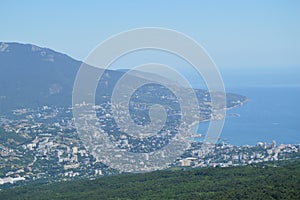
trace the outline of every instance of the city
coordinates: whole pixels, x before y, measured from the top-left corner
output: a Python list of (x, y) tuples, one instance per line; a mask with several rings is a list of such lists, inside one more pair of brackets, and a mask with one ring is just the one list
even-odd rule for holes
[[(64, 181), (80, 177), (94, 178), (100, 176), (120, 173), (116, 170), (108, 167), (95, 158), (85, 147), (76, 132), (71, 114), (72, 110), (71, 108), (66, 109), (47, 106), (36, 109), (22, 109), (14, 110), (11, 115), (13, 119), (2, 117), (0, 119), (1, 124), (0, 167), (0, 185), (4, 186), (22, 183), (35, 180), (58, 181)], [(171, 164), (170, 167), (190, 168), (207, 167), (224, 167), (255, 164), (260, 162), (282, 160), (297, 158), (300, 156), (300, 145), (284, 144), (277, 145), (275, 141), (271, 145), (264, 142), (260, 142), (253, 146), (246, 145), (242, 146), (235, 146), (222, 142), (215, 145), (198, 142), (193, 142), (190, 148), (186, 150), (184, 154)], [(125, 148), (133, 151), (138, 150), (134, 146), (144, 147), (151, 142), (129, 144), (127, 136), (123, 136), (114, 140), (123, 140), (119, 143), (121, 148)], [(153, 144), (149, 150), (154, 150), (167, 142), (167, 138), (162, 138), (160, 145)], [(106, 114), (106, 118), (99, 118), (100, 122), (111, 123), (111, 117)], [(103, 111), (103, 107), (99, 106), (97, 108)]]

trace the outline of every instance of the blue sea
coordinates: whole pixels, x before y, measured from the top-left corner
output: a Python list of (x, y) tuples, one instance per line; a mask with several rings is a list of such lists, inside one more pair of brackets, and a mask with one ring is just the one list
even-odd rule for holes
[[(221, 67), (220, 72), (224, 81), (226, 91), (236, 93), (247, 96), (249, 100), (244, 106), (237, 108), (228, 111), (224, 128), (220, 138), (227, 142), (236, 145), (242, 145), (246, 144), (253, 145), (261, 141), (270, 143), (273, 139), (278, 143), (287, 143), (300, 144), (300, 66), (260, 66), (252, 67), (243, 66), (239, 67)], [(120, 59), (113, 64), (116, 66), (123, 66), (127, 67), (140, 65), (140, 60), (143, 63), (153, 63), (153, 61), (159, 61), (158, 63), (166, 64), (173, 67), (186, 77), (194, 88), (206, 89), (203, 79), (197, 73), (189, 64), (178, 57), (164, 52), (156, 52), (148, 49), (146, 52), (136, 52)], [(198, 132), (205, 134), (207, 129), (207, 122), (200, 124)], [(235, 113), (241, 116), (237, 117), (229, 115)], [(167, 73), (162, 70), (159, 74)], [(168, 79), (170, 74), (166, 74)]]
[[(270, 143), (274, 140), (279, 144), (300, 144), (300, 69), (295, 68), (268, 68), (237, 71), (223, 70), (223, 77), (226, 91), (244, 95), (248, 97), (249, 101), (242, 106), (232, 109), (228, 111), (224, 127), (221, 136), (221, 140), (234, 145), (246, 145), (244, 144), (254, 145), (258, 142), (265, 142)], [(200, 124), (197, 132), (206, 134), (209, 121)]]

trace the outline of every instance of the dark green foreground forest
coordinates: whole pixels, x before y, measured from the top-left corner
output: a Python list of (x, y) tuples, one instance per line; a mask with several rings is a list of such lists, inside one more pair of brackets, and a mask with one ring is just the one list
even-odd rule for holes
[(95, 180), (80, 180), (48, 184), (40, 184), (36, 183), (25, 186), (7, 189), (0, 192), (0, 199), (101, 199), (198, 199), (296, 199), (300, 199), (300, 160), (291, 160), (271, 163), (266, 163), (239, 167), (219, 168), (207, 168), (186, 170), (184, 171), (175, 169), (141, 174), (125, 174), (99, 178)]

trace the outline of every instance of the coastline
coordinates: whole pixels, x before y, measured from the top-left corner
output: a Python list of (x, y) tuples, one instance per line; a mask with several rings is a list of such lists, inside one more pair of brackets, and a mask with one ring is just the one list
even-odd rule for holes
[[(198, 126), (199, 126), (201, 122), (202, 123), (213, 121), (217, 121), (221, 119), (215, 119), (209, 118), (211, 119), (205, 119), (200, 121), (196, 121), (191, 124), (188, 129), (188, 132), (192, 134), (191, 135), (195, 136), (196, 135), (200, 135), (196, 138), (203, 138), (205, 135), (206, 134), (198, 133)], [(231, 110), (235, 108), (243, 106), (244, 104), (250, 101), (250, 99), (246, 97), (246, 99), (238, 104), (231, 107), (228, 107), (221, 109), (226, 111)], [(195, 129), (193, 132), (193, 128), (197, 125), (198, 125)], [(227, 116), (227, 113), (224, 114), (226, 115), (222, 117), (225, 117)], [(239, 114), (238, 118), (240, 116)]]

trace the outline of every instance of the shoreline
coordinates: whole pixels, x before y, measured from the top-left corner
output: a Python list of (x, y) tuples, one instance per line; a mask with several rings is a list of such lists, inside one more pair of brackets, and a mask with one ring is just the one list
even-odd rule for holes
[[(199, 138), (203, 138), (205, 135), (201, 133), (196, 132), (198, 131), (197, 129), (194, 133), (192, 130), (192, 128), (198, 124), (213, 121), (217, 121), (221, 119), (203, 119), (205, 120), (197, 121), (193, 122), (188, 129), (188, 132), (192, 134), (193, 135), (197, 134), (198, 136), (199, 134)], [(223, 110), (227, 111), (235, 108), (243, 106), (244, 104), (250, 101), (250, 99), (246, 97), (246, 99), (244, 101), (240, 102), (240, 104), (230, 107), (223, 108)], [(227, 115), (226, 111), (224, 117), (228, 116)]]

